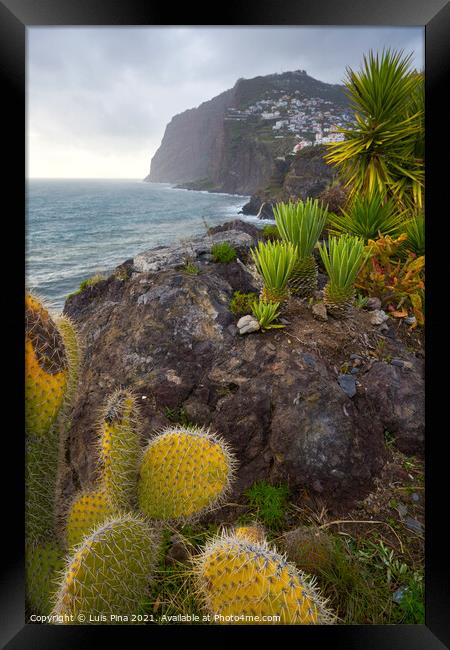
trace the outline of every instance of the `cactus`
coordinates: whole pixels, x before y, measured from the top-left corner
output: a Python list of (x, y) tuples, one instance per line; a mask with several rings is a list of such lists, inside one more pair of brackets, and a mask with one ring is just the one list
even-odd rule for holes
[(58, 574), (63, 569), (64, 563), (62, 551), (53, 540), (44, 544), (34, 545), (27, 545), (25, 556), (26, 580), (26, 594), (29, 605), (38, 613), (42, 615), (49, 615), (53, 605), (53, 598), (58, 588)]
[[(202, 553), (194, 559), (194, 570), (199, 591), (207, 608), (214, 616), (214, 622), (223, 623), (258, 623), (323, 624), (333, 622), (334, 618), (331, 612), (326, 609), (325, 604), (314, 587), (314, 580), (300, 572), (281, 555), (270, 548), (266, 542), (253, 542), (244, 536), (239, 537), (234, 534), (225, 534), (210, 541)], [(263, 620), (265, 616), (277, 616), (275, 620)]]
[[(51, 614), (61, 617), (58, 621), (76, 623), (83, 619), (87, 624), (91, 621), (90, 617), (103, 614), (106, 620), (98, 621), (108, 624), (119, 622), (132, 623), (131, 616), (137, 613), (142, 602), (145, 597), (158, 554), (159, 536), (144, 520), (132, 514), (125, 514), (108, 520), (93, 530), (74, 550), (73, 554), (68, 560), (55, 601), (55, 606)], [(126, 617), (119, 620), (115, 616)], [(68, 619), (72, 614), (74, 621)]]
[(137, 505), (137, 485), (139, 466), (142, 454), (140, 443), (140, 421), (135, 397), (127, 390), (118, 390), (109, 397), (101, 419), (99, 446), (99, 454), (101, 473), (101, 482), (110, 503), (111, 507), (125, 511), (132, 509)]
[(265, 532), (262, 526), (257, 523), (246, 526), (242, 526), (235, 528), (234, 533), (237, 538), (242, 539), (246, 539), (249, 541), (257, 543), (265, 541)]
[(25, 303), (26, 310), (25, 333), (25, 412), (27, 433), (38, 436), (43, 436), (49, 431), (57, 416), (63, 402), (69, 377), (69, 364), (63, 339), (55, 323), (44, 306), (33, 296), (27, 293)]
[(57, 439), (39, 438), (30, 438), (26, 440), (25, 455), (25, 518), (26, 538), (28, 542), (36, 544), (50, 539), (54, 536), (55, 522), (55, 508), (56, 486), (58, 454)]
[(83, 538), (93, 529), (112, 515), (113, 511), (106, 494), (104, 490), (101, 489), (88, 492), (83, 492), (77, 495), (68, 511), (66, 526), (66, 542), (69, 549), (80, 543)]
[(51, 540), (54, 535), (55, 525), (55, 500), (58, 477), (58, 462), (63, 454), (64, 433), (68, 429), (64, 417), (76, 387), (79, 358), (79, 342), (74, 329), (69, 320), (64, 317), (53, 320), (44, 305), (34, 296), (28, 293), (25, 297), (26, 316), (25, 329), (25, 351), (26, 371), (25, 384), (26, 444), (26, 534), (28, 543), (36, 544)]
[(69, 404), (74, 396), (78, 385), (80, 360), (82, 355), (82, 346), (76, 329), (70, 318), (65, 315), (61, 315), (55, 318), (55, 323), (63, 341), (68, 364), (68, 378), (65, 395), (65, 404)]
[(235, 461), (226, 444), (217, 436), (202, 428), (176, 426), (163, 431), (151, 439), (144, 453), (140, 471), (138, 490), (139, 507), (144, 514), (152, 518), (167, 520), (187, 520), (210, 510), (220, 503), (228, 491), (234, 471)]

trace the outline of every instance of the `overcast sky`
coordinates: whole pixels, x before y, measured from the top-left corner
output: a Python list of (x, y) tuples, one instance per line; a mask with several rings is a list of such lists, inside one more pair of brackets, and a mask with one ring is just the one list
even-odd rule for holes
[(414, 53), (413, 65), (421, 70), (424, 66), (423, 27), (387, 28), (335, 27), (263, 28), (213, 27), (207, 28), (187, 27), (85, 28), (36, 27), (27, 29), (28, 46), (27, 67), (27, 177), (106, 178), (143, 178), (149, 171), (150, 160), (161, 142), (166, 125), (175, 114), (196, 106), (234, 85), (237, 79), (304, 68), (311, 77), (330, 83), (342, 83), (346, 66), (359, 69), (363, 54), (371, 48), (379, 51), (386, 46)]

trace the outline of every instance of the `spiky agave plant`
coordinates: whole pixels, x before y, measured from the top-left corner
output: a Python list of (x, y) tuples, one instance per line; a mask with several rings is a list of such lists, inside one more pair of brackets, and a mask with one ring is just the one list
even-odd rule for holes
[(411, 69), (412, 54), (403, 57), (403, 52), (386, 49), (379, 55), (371, 51), (364, 58), (362, 68), (358, 73), (347, 67), (345, 84), (355, 118), (355, 122), (337, 130), (344, 135), (344, 141), (329, 143), (325, 161), (337, 165), (350, 190), (350, 196), (371, 192), (376, 188), (389, 193), (403, 209), (415, 204), (422, 208), (424, 180), (424, 75)]
[(261, 300), (254, 302), (252, 306), (252, 313), (258, 321), (262, 330), (265, 330), (275, 328), (281, 328), (286, 327), (282, 324), (273, 322), (279, 317), (280, 313), (279, 311), (280, 303), (265, 302)]
[(250, 250), (252, 258), (259, 273), (262, 277), (264, 286), (261, 292), (261, 300), (268, 302), (282, 302), (289, 297), (288, 283), (297, 258), (297, 249), (292, 243), (284, 241), (282, 242), (273, 242), (269, 241), (265, 243), (260, 241), (257, 248)]
[(403, 232), (408, 236), (402, 247), (402, 252), (409, 251), (420, 257), (425, 254), (425, 222), (423, 214), (418, 213), (402, 225), (398, 230), (399, 233)]
[(308, 199), (304, 202), (302, 201), (276, 204), (273, 209), (277, 226), (282, 238), (296, 246), (298, 254), (289, 282), (289, 287), (292, 293), (304, 297), (310, 296), (317, 287), (318, 268), (312, 253), (327, 220), (328, 214), (327, 209), (316, 199)]
[(356, 195), (348, 210), (342, 209), (341, 214), (330, 214), (329, 221), (329, 233), (338, 235), (346, 233), (360, 237), (367, 243), (368, 240), (395, 233), (405, 220), (403, 212), (399, 212), (393, 200), (389, 199), (385, 201), (384, 196), (378, 190), (374, 190), (370, 195)]
[(324, 288), (324, 302), (329, 313), (336, 318), (343, 318), (347, 316), (354, 299), (354, 281), (365, 259), (363, 239), (345, 234), (338, 238), (331, 236), (328, 241), (328, 249), (325, 244), (319, 246), (320, 254), (330, 280)]

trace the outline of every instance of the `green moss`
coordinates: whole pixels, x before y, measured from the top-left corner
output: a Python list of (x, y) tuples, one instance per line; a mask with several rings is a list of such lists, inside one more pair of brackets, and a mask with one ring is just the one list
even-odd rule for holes
[(214, 262), (223, 263), (228, 263), (233, 261), (237, 258), (237, 253), (234, 247), (232, 247), (227, 241), (222, 243), (213, 245), (211, 251)]
[(68, 299), (74, 296), (80, 294), (90, 287), (95, 285), (100, 282), (106, 279), (104, 275), (100, 274), (97, 274), (93, 276), (82, 281), (79, 286), (78, 290), (68, 295)]
[(264, 481), (260, 481), (253, 484), (245, 493), (247, 500), (257, 519), (269, 530), (275, 531), (281, 528), (284, 521), (288, 506), (289, 488), (285, 485), (273, 486)]
[(235, 291), (230, 302), (229, 307), (231, 312), (237, 316), (243, 316), (252, 313), (252, 306), (255, 300), (258, 300), (258, 294), (254, 292), (247, 293), (243, 293), (239, 291)]

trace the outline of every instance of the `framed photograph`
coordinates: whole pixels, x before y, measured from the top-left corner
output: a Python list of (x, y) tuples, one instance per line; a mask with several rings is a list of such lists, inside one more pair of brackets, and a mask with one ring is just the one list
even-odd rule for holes
[[(450, 641), (445, 522), (443, 424), (428, 426), (439, 406), (438, 365), (428, 359), (443, 301), (434, 284), (444, 245), (435, 241), (446, 166), (441, 163), (447, 117), (442, 93), (447, 81), (449, 6), (442, 0), (424, 5), (378, 3), (247, 4), (235, 14), (225, 7), (219, 24), (211, 24), (201, 13), (106, 2), (87, 7), (66, 1), (39, 6), (26, 0), (2, 0), (0, 34), (8, 160), (5, 192), (12, 201), (3, 221), (13, 226), (7, 252), (25, 263), (25, 288), (5, 278), (13, 325), (6, 344), (18, 382), (8, 382), (7, 410), (15, 413), (13, 444), (3, 458), (12, 471), (6, 485), (8, 532), (2, 584), (2, 648), (82, 647), (112, 631), (123, 642), (184, 635), (228, 634), (236, 626), (253, 635), (256, 626), (346, 648), (445, 648)], [(16, 298), (25, 289), (25, 349), (22, 340), (23, 304)], [(424, 288), (426, 251), (432, 280)]]

